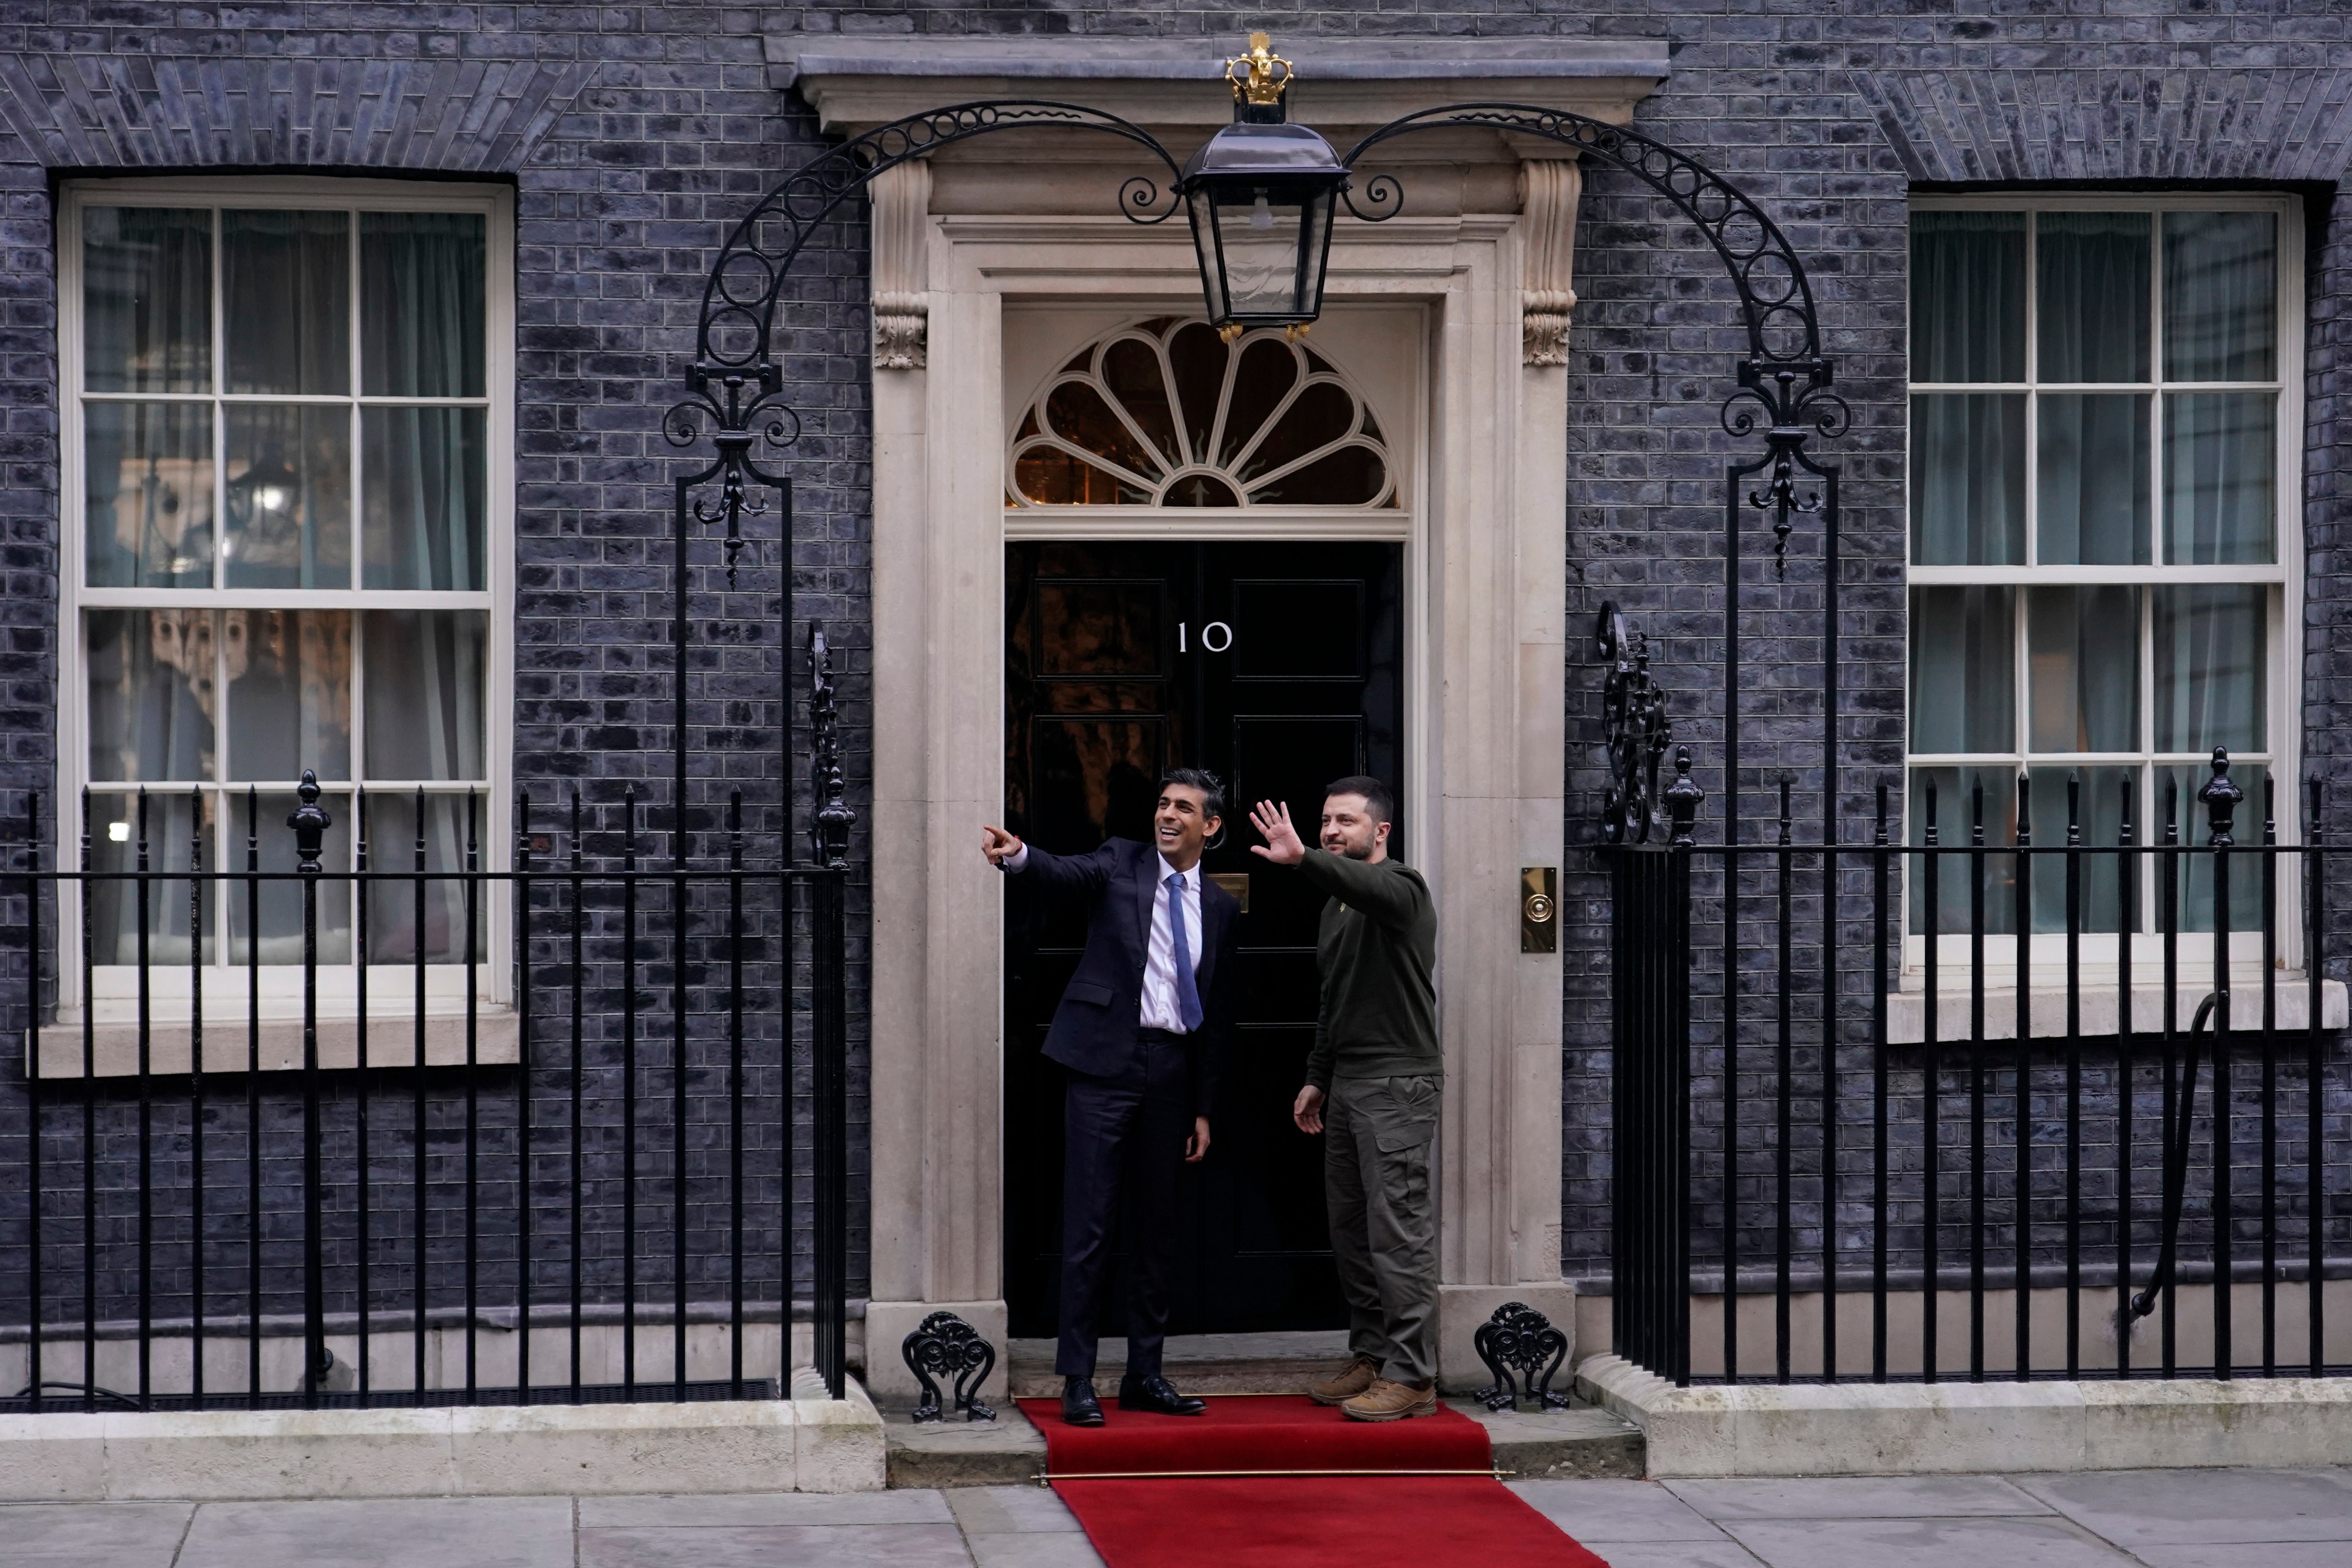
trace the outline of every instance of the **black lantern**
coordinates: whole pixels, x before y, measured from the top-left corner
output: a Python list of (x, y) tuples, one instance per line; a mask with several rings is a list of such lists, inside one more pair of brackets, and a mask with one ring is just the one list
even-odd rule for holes
[(1189, 162), (1176, 188), (1187, 205), (1211, 322), (1230, 339), (1252, 326), (1301, 327), (1319, 314), (1335, 201), (1349, 176), (1328, 141), (1309, 128), (1286, 123), (1284, 97), (1293, 75), (1288, 62), (1270, 54), (1268, 36), (1252, 34), (1250, 54), (1228, 61), (1226, 74), (1235, 98), (1235, 122), (1216, 133)]

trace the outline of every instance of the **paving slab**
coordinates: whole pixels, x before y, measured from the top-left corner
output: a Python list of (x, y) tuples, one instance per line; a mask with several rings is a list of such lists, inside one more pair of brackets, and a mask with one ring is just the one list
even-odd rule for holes
[(624, 1528), (761, 1528), (814, 1525), (865, 1525), (955, 1522), (945, 1500), (936, 1491), (911, 1490), (835, 1494), (789, 1493), (656, 1496), (581, 1499), (578, 1521), (581, 1529)]
[(198, 1508), (175, 1568), (572, 1568), (572, 1503), (569, 1498), (426, 1499), (206, 1503)]
[(170, 1568), (194, 1510), (194, 1504), (174, 1502), (0, 1505), (0, 1556), (14, 1568)]
[(1104, 1563), (1083, 1533), (986, 1533), (968, 1536), (974, 1568), (1105, 1568)]
[(1742, 1546), (1719, 1533), (1715, 1540), (1607, 1543), (1591, 1548), (1611, 1568), (1761, 1568), (1758, 1559)]
[(2137, 1548), (2134, 1554), (2151, 1568), (2344, 1568), (2352, 1554), (2344, 1542), (2326, 1542), (2179, 1544), (2148, 1545)]
[(1630, 1479), (1539, 1479), (1506, 1482), (1508, 1489), (1543, 1513), (1565, 1531), (1582, 1542), (1724, 1542), (1726, 1538), (1718, 1528), (1658, 1482)]
[(1083, 1527), (1058, 1495), (1050, 1489), (1034, 1485), (958, 1489), (943, 1495), (958, 1523), (971, 1535), (1034, 1532), (1065, 1533), (1081, 1531)]
[(2111, 1546), (2090, 1538), (2062, 1518), (2016, 1519), (1982, 1517), (1921, 1520), (1754, 1520), (1725, 1523), (1727, 1532), (1770, 1568), (2132, 1568), (2133, 1560)]
[(645, 1527), (583, 1529), (579, 1533), (577, 1568), (971, 1568), (962, 1532), (952, 1524), (921, 1524), (696, 1528)]
[[(2020, 1478), (2019, 1485), (2100, 1536), (2137, 1551), (2142, 1545), (2247, 1542), (2352, 1542), (2352, 1469), (2286, 1470), (2210, 1470), (2198, 1469), (2070, 1473)], [(2352, 1563), (2352, 1546), (2340, 1554), (2339, 1564)]]
[(1701, 1514), (1718, 1522), (1745, 1520), (1918, 1519), (1957, 1517), (2044, 1515), (2053, 1511), (2049, 1505), (2000, 1478), (1977, 1476), (1667, 1480), (1662, 1484)]

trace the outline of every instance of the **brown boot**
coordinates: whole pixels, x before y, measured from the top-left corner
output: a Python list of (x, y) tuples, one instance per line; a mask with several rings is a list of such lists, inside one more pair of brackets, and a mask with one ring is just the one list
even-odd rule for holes
[(1331, 1377), (1310, 1386), (1307, 1393), (1318, 1404), (1328, 1406), (1339, 1405), (1372, 1389), (1379, 1378), (1380, 1363), (1360, 1355), (1353, 1358), (1347, 1366)]
[(1344, 1414), (1353, 1419), (1372, 1422), (1382, 1422), (1436, 1414), (1437, 1403), (1433, 1384), (1421, 1388), (1383, 1378), (1377, 1379), (1366, 1392), (1340, 1405)]

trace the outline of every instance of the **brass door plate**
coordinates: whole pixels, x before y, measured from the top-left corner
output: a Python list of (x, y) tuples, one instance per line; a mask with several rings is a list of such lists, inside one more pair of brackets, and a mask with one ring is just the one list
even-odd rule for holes
[(1236, 900), (1241, 913), (1248, 914), (1250, 904), (1250, 876), (1246, 873), (1210, 873), (1209, 879)]
[(1521, 868), (1521, 952), (1525, 953), (1555, 953), (1558, 950), (1557, 868), (1552, 867), (1533, 867)]

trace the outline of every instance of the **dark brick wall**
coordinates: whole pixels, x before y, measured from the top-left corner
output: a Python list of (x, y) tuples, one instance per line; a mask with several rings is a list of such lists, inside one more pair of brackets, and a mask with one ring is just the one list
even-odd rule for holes
[[(2331, 0), (2013, 5), (1980, 0), (1820, 0), (1734, 6), (1633, 0), (1577, 7), (1437, 0), (1421, 5), (1282, 4), (1243, 14), (1156, 4), (812, 7), (103, 5), (23, 0), (0, 19), (1, 391), (5, 391), (7, 685), (0, 699), (8, 810), (49, 776), (54, 683), (55, 386), (50, 182), (79, 170), (198, 166), (444, 172), (513, 178), (520, 219), (518, 780), (543, 798), (580, 786), (604, 833), (634, 780), (663, 820), (659, 558), (670, 464), (656, 422), (679, 388), (698, 279), (726, 218), (817, 143), (805, 112), (761, 85), (760, 32), (1143, 34), (1200, 37), (1207, 49), (1264, 25), (1310, 59), (1314, 36), (1554, 35), (1671, 38), (1676, 74), (1640, 111), (1641, 128), (1691, 150), (1756, 193), (1807, 256), (1854, 427), (1833, 449), (1844, 471), (1842, 814), (1860, 832), (1873, 783), (1895, 778), (1902, 749), (1901, 453), (1906, 191), (1913, 182), (2298, 182), (2312, 194), (2307, 489), (2306, 751), (2341, 811), (2347, 776), (2331, 721), (2346, 696), (2332, 645), (2348, 609), (2336, 573), (2336, 499), (2352, 434), (2345, 411), (2352, 225), (2332, 202), (2352, 123), (2351, 16)], [(1670, 211), (1620, 174), (1592, 172), (1580, 237), (1570, 421), (1571, 626), (1613, 596), (1647, 625), (1719, 824), (1722, 435), (1717, 412), (1738, 342), (1717, 268)], [(853, 794), (865, 792), (865, 376), (858, 226), (853, 214), (811, 268), (791, 324), (794, 395), (812, 432), (799, 450), (797, 591), (847, 647)], [(1598, 671), (1580, 659), (1570, 669), (1563, 1265), (1578, 1277), (1606, 1272), (1609, 1181), (1603, 892), (1585, 849), (1597, 788)], [(1799, 822), (1818, 821), (1820, 538), (1801, 527), (1783, 579), (1752, 542), (1740, 619), (1746, 643), (1744, 818), (1759, 822), (1782, 770), (1795, 777)], [(773, 564), (751, 567), (725, 609), (757, 612), (696, 689), (704, 747), (761, 803), (773, 801)], [(1868, 1052), (1849, 1040), (1836, 1058), (1850, 1100), (1867, 1082)], [(22, 1136), (21, 1099), (0, 1094), (0, 1147)]]

